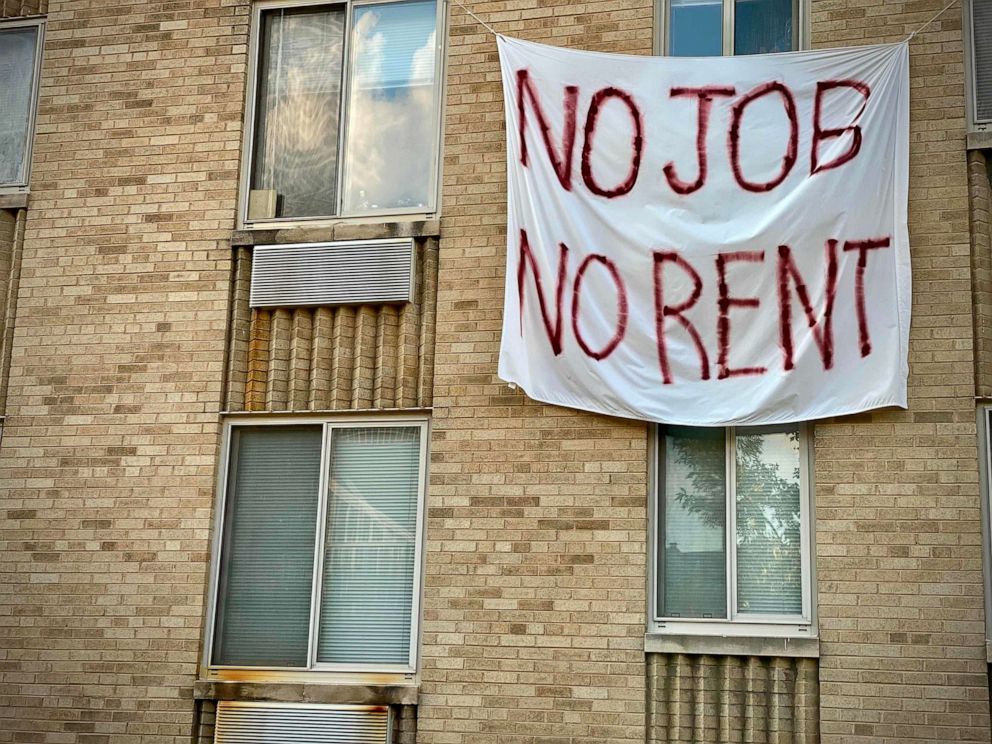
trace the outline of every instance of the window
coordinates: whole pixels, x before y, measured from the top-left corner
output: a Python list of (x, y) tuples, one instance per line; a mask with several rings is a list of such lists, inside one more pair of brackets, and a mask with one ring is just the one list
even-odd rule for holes
[(967, 68), (970, 92), (968, 98), (970, 128), (974, 131), (992, 131), (992, 4), (986, 0), (966, 0), (967, 39), (968, 63)]
[(799, 0), (658, 0), (661, 22), (658, 48), (660, 52), (674, 56), (708, 56), (764, 53), (790, 51), (800, 48)]
[(808, 455), (805, 428), (799, 424), (767, 427), (715, 429), (671, 426), (658, 429), (658, 449), (655, 564), (655, 620), (658, 628), (683, 632), (726, 632), (735, 625), (742, 632), (790, 633), (809, 633), (811, 618)]
[(440, 45), (437, 36), (440, 8), (436, 0), (399, 0), (372, 2), (354, 0), (347, 2), (260, 3), (255, 7), (253, 47), (254, 72), (247, 132), (249, 145), (244, 221), (296, 220), (377, 214), (430, 213), (436, 209), (440, 105), (439, 92)]
[(38, 80), (42, 43), (42, 22), (35, 20), (30, 21), (0, 22), (0, 190), (25, 190), (28, 185), (28, 174), (37, 95)]
[(409, 673), (415, 669), (426, 429), (425, 421), (237, 425), (230, 427), (228, 464), (222, 518), (210, 666)]

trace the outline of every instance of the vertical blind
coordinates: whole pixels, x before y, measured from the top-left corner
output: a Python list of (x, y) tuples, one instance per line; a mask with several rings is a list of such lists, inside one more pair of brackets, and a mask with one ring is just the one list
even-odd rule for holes
[(339, 428), (333, 431), (320, 625), (318, 632), (318, 663), (407, 664), (409, 659), (415, 566), (420, 460), (420, 429), (412, 427)]
[(322, 426), (241, 427), (234, 429), (222, 549), (222, 564), (218, 594), (213, 661), (214, 665), (300, 667), (307, 663), (321, 452)]
[(0, 185), (24, 183), (26, 168), (26, 158), (30, 133), (29, 129), (35, 82), (35, 67), (38, 39), (38, 26), (10, 28), (0, 31)]

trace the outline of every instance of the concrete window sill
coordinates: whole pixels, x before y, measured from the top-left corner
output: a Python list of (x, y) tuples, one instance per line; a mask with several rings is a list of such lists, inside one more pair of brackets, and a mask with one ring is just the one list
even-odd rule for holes
[(655, 633), (645, 635), (645, 653), (656, 653), (725, 656), (758, 656), (781, 657), (819, 658), (819, 640), (815, 638), (733, 636), (659, 634)]
[(976, 149), (988, 149), (992, 148), (992, 131), (984, 132), (971, 132), (967, 133), (967, 149), (971, 150)]
[(26, 192), (10, 192), (8, 193), (0, 193), (0, 208), (13, 210), (27, 208), (30, 195)]
[(416, 685), (373, 685), (326, 683), (258, 682), (244, 682), (209, 680), (197, 680), (194, 685), (194, 695), (196, 699), (231, 701), (311, 703), (369, 705), (417, 705), (419, 690)]
[(317, 243), (352, 240), (403, 238), (437, 238), (440, 234), (440, 221), (436, 219), (375, 223), (340, 222), (336, 224), (310, 227), (256, 228), (233, 231), (231, 242), (232, 247), (245, 246), (302, 243)]

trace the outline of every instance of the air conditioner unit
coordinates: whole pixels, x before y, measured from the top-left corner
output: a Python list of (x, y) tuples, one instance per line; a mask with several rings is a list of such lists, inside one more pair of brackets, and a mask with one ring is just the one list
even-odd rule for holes
[(345, 241), (316, 244), (265, 245), (254, 247), (250, 295), (250, 307), (284, 307), (334, 305), (407, 303), (413, 299), (414, 283), (414, 242), (411, 238), (385, 240)]
[(304, 704), (240, 702), (218, 702), (214, 744), (389, 744), (390, 722), (389, 708), (385, 706), (356, 706)]

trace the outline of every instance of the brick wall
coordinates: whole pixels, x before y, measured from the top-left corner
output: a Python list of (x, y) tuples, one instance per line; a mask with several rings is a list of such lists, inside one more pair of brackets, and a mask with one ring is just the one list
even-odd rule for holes
[(0, 696), (0, 742), (190, 742), (193, 711), (191, 692), (201, 640), (201, 615), (213, 493), (229, 272), (230, 238), (234, 217), (246, 47), (247, 4), (216, 0), (149, 3), (142, 0), (52, 0), (49, 11), (34, 163), (0, 469), (0, 656), (4, 673)]
[[(815, 444), (817, 585), (821, 644), (820, 679), (822, 736), (827, 743), (989, 740), (989, 713), (984, 641), (981, 528), (976, 450), (967, 175), (964, 136), (964, 92), (961, 12), (954, 8), (911, 43), (910, 229), (913, 263), (913, 323), (910, 348), (910, 410), (880, 412), (817, 424)], [(879, 3), (866, 0), (814, 1), (811, 38), (817, 47), (900, 40), (947, 4), (939, 0)]]
[[(448, 57), (443, 206), (422, 674), (418, 735), (422, 744), (466, 744), (645, 741), (645, 678), (644, 651), (647, 426), (533, 403), (496, 379), (505, 254), (505, 171), (502, 99), (494, 39), (453, 6)], [(651, 51), (652, 11), (648, 0), (633, 2), (556, 0), (537, 3), (473, 2), (472, 9), (502, 32), (533, 40), (588, 49), (647, 54)]]
[[(227, 365), (229, 401), (248, 394), (252, 371), (249, 336), (234, 336), (225, 362), (229, 314), (243, 308), (231, 262), (249, 10), (247, 0), (56, 0), (51, 1), (30, 207), (27, 218), (0, 469), (0, 742), (188, 742), (192, 734), (210, 738), (211, 702), (197, 723), (191, 689), (198, 661), (222, 388)], [(420, 701), (416, 739), (424, 744), (606, 743), (695, 736), (692, 729), (737, 731), (733, 711), (709, 716), (710, 668), (728, 661), (653, 656), (651, 677), (645, 663), (647, 426), (533, 403), (496, 379), (505, 249), (503, 114), (494, 40), (454, 6), (449, 41), (432, 450)], [(825, 742), (989, 740), (974, 402), (972, 287), (960, 16), (952, 12), (913, 42), (911, 198), (915, 314), (911, 350), (911, 409), (849, 417), (815, 426), (817, 591), (822, 656), (819, 661), (820, 737)], [(652, 32), (651, 1), (475, 0), (471, 7), (500, 31), (529, 39), (595, 50), (650, 53)], [(940, 9), (944, 0), (813, 0), (813, 46), (896, 40)], [(812, 742), (810, 662), (768, 662), (771, 695), (754, 698), (799, 709), (803, 736)], [(664, 685), (699, 679), (701, 715), (684, 718), (684, 701)], [(285, 382), (311, 404), (314, 365), (301, 357)], [(0, 1), (0, 12), (21, 14), (30, 3)], [(256, 366), (270, 363), (275, 345), (256, 350)], [(9, 219), (0, 220), (0, 255), (11, 232)], [(374, 362), (365, 378), (389, 388)]]

